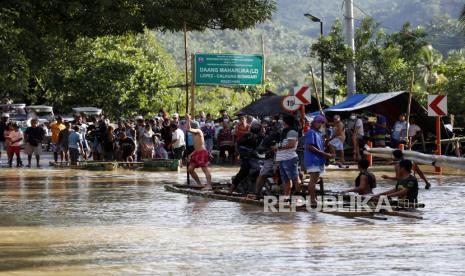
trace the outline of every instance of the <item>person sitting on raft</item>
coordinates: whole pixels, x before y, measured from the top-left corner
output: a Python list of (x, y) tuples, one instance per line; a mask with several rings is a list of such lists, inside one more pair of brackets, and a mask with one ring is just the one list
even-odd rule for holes
[(358, 161), (358, 168), (360, 172), (356, 179), (355, 180), (355, 188), (354, 188), (344, 191), (344, 193), (352, 192), (356, 193), (360, 195), (366, 195), (373, 194), (373, 190), (376, 186), (376, 179), (375, 175), (368, 171), (369, 165), (369, 161), (365, 159), (362, 159)]
[[(398, 180), (399, 178), (399, 162), (405, 159), (402, 151), (398, 149), (394, 150), (392, 154), (393, 154), (395, 167), (396, 176), (394, 177), (383, 175), (382, 176), (383, 179)], [(424, 174), (421, 170), (418, 165), (411, 161), (413, 165), (413, 170), (414, 174), (418, 174), (421, 179), (425, 182), (425, 189), (429, 189), (431, 186), (430, 182), (427, 179)]]
[(400, 161), (398, 165), (399, 171), (399, 177), (395, 188), (376, 195), (372, 198), (379, 198), (379, 196), (397, 197), (401, 200), (407, 201), (410, 203), (416, 203), (418, 194), (418, 182), (416, 177), (412, 174), (413, 162), (405, 159)]

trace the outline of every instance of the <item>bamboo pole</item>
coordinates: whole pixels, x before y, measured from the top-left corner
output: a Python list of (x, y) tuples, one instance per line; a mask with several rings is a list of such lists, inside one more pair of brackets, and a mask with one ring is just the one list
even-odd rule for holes
[(263, 93), (267, 92), (266, 91), (265, 80), (266, 82), (266, 60), (265, 45), (263, 35), (262, 33), (261, 37), (262, 55), (262, 63), (263, 61), (262, 68), (262, 79)]
[(191, 99), (190, 97), (191, 103), (191, 112), (194, 117), (195, 117), (195, 54), (192, 53), (191, 56)]
[[(187, 26), (185, 21), (184, 24), (184, 29), (183, 27), (184, 35), (184, 48), (185, 68), (185, 84), (186, 110), (186, 114), (190, 113), (189, 112), (189, 86), (188, 65), (188, 61), (187, 40)], [(186, 168), (186, 171), (187, 185), (190, 186), (190, 176), (188, 171)], [(187, 147), (188, 137), (186, 131), (185, 139), (186, 143), (186, 147)], [(187, 160), (187, 167), (189, 165)], [(183, 160), (179, 161), (182, 162), (182, 161)]]
[(310, 64), (310, 71), (313, 84), (313, 85), (315, 92), (315, 96), (317, 100), (318, 107), (320, 112), (320, 114), (324, 114), (319, 97), (318, 91), (315, 80), (313, 69), (313, 68)]
[(409, 95), (407, 111), (407, 119), (406, 117), (407, 123), (406, 135), (408, 147), (409, 151), (411, 148), (411, 143), (409, 135), (410, 123), (411, 109), (411, 105), (413, 94), (413, 87), (415, 79), (415, 75), (413, 70), (412, 73), (412, 77), (409, 89)]

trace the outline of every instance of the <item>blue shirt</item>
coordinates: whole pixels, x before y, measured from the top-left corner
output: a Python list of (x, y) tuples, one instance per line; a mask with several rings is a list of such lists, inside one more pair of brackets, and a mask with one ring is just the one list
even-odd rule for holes
[[(377, 135), (385, 135), (387, 132), (387, 127), (385, 128), (379, 127), (375, 127), (374, 130), (374, 134)], [(386, 117), (379, 115), (381, 116), (377, 116), (377, 124), (382, 124), (386, 125), (387, 123), (387, 121)]]
[(74, 131), (72, 131), (69, 135), (69, 148), (79, 149), (79, 145), (78, 142), (81, 142), (82, 144), (82, 138), (81, 134), (78, 133)]
[[(396, 121), (393, 127), (393, 129), (391, 133), (391, 138), (394, 140), (400, 141), (405, 141), (406, 139), (407, 122), (406, 121), (400, 122), (402, 121)], [(401, 138), (401, 134), (402, 132), (402, 136)]]
[(193, 137), (191, 132), (187, 132), (187, 145), (189, 146), (193, 146)]
[(318, 149), (323, 151), (324, 150), (324, 146), (323, 135), (319, 130), (312, 128), (306, 133), (305, 141), (304, 160), (304, 164), (306, 168), (314, 166), (321, 166), (325, 164), (325, 157), (319, 154), (314, 153), (308, 150), (307, 146), (312, 145)]

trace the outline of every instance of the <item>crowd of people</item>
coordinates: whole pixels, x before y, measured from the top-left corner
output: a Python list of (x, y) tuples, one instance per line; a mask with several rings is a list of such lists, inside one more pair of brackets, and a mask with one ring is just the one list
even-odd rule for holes
[[(177, 113), (170, 114), (161, 109), (156, 117), (148, 119), (139, 116), (131, 120), (122, 120), (113, 124), (103, 116), (92, 118), (91, 122), (85, 122), (81, 116), (77, 116), (71, 121), (65, 121), (59, 116), (47, 126), (51, 133), (50, 142), (55, 162), (67, 162), (73, 166), (83, 159), (86, 160), (131, 162), (154, 158), (170, 158), (183, 160), (189, 165), (188, 171), (199, 186), (201, 183), (195, 169), (202, 168), (207, 180), (206, 188), (211, 188), (211, 177), (208, 167), (214, 149), (218, 150), (220, 161), (234, 163), (238, 157), (240, 164), (240, 168), (231, 185), (231, 192), (241, 189), (247, 191), (253, 191), (259, 196), (266, 178), (278, 174), (283, 186), (284, 196), (290, 196), (293, 191), (300, 191), (303, 173), (307, 173), (310, 179), (308, 192), (312, 204), (316, 204), (316, 192), (315, 187), (328, 162), (335, 162), (341, 167), (345, 161), (345, 147), (349, 144), (353, 149), (353, 159), (359, 162), (360, 174), (356, 181), (356, 188), (350, 190), (363, 194), (370, 193), (376, 184), (376, 179), (368, 171), (367, 161), (362, 158), (361, 151), (365, 142), (370, 139), (378, 146), (386, 146), (386, 136), (390, 131), (390, 146), (395, 147), (408, 142), (407, 137), (413, 138), (422, 132), (412, 116), (408, 135), (405, 115), (401, 114), (393, 126), (392, 131), (388, 130), (386, 118), (380, 114), (370, 117), (353, 114), (344, 122), (339, 115), (333, 115), (331, 123), (322, 114), (315, 117), (302, 127), (293, 115), (285, 114), (276, 117), (254, 118), (250, 116), (241, 116), (234, 122), (224, 109), (216, 120), (211, 114), (200, 113), (192, 119), (189, 115), (181, 118)], [(30, 168), (33, 154), (36, 160), (36, 166), (40, 168), (40, 157), (46, 132), (36, 119), (31, 120), (30, 126), (23, 133), (15, 122), (9, 122), (8, 114), (2, 114), (0, 125), (0, 146), (7, 149), (8, 164), (11, 168), (15, 155), (17, 167), (23, 166), (20, 153), (22, 146), (29, 159), (27, 165)], [(412, 169), (418, 171), (421, 177), (429, 184), (417, 167), (399, 157), (395, 177), (382, 176), (386, 179), (399, 179)], [(251, 171), (258, 171), (252, 187), (240, 187)]]
[[(355, 151), (360, 151), (367, 136), (363, 129), (370, 131), (371, 139), (379, 138), (379, 129), (387, 127), (379, 122), (383, 120), (378, 114), (377, 121), (369, 122), (354, 114), (350, 118), (353, 122), (350, 131), (346, 132), (346, 127), (351, 121), (343, 123), (339, 115), (335, 115), (330, 123), (325, 116), (318, 115), (306, 126), (302, 127), (292, 115), (285, 114), (277, 120), (270, 120), (265, 118), (259, 122), (252, 123), (249, 132), (244, 133), (237, 143), (241, 164), (240, 170), (233, 179), (230, 192), (252, 193), (261, 198), (265, 179), (278, 175), (283, 188), (282, 193), (289, 198), (292, 193), (302, 193), (302, 180), (305, 174), (309, 176), (308, 194), (312, 205), (316, 204), (316, 186), (325, 170), (325, 166), (334, 159), (339, 152), (341, 157), (339, 161), (344, 163), (344, 148), (347, 143), (353, 141)], [(418, 184), (412, 175), (406, 183), (401, 182), (407, 175), (411, 175), (412, 170), (418, 173), (425, 181), (428, 189), (429, 183), (419, 169), (411, 161), (400, 158), (395, 159), (396, 177), (383, 176), (383, 178), (401, 181), (395, 191), (391, 191), (393, 195), (404, 195), (409, 200), (416, 201), (415, 193), (408, 189), (418, 189)], [(371, 194), (373, 189), (376, 185), (376, 178), (368, 170), (368, 161), (362, 157), (361, 152), (354, 152), (354, 159), (358, 161), (360, 174), (356, 180), (356, 188), (349, 191), (364, 194)], [(250, 172), (258, 172), (252, 179), (256, 179), (252, 187), (245, 181)], [(391, 134), (393, 141), (397, 136)], [(394, 131), (405, 131), (400, 128)], [(399, 192), (405, 187), (406, 191)], [(400, 116), (400, 121), (405, 117)], [(350, 138), (346, 138), (348, 133)], [(241, 187), (245, 183), (246, 187)]]
[[(46, 125), (39, 125), (38, 121), (34, 119), (30, 121), (30, 126), (23, 132), (17, 124), (9, 120), (8, 114), (2, 114), (0, 125), (0, 147), (7, 151), (9, 167), (13, 165), (13, 159), (15, 155), (17, 167), (23, 166), (20, 153), (22, 148), (28, 156), (28, 162), (27, 166), (31, 166), (32, 155), (36, 156), (36, 164), (39, 168), (43, 148), (50, 148), (55, 162), (68, 162), (74, 166), (79, 160), (112, 161), (131, 162), (154, 158), (168, 159), (168, 158), (185, 160), (194, 149), (192, 133), (186, 132), (187, 120), (176, 113), (170, 114), (161, 109), (157, 116), (148, 119), (138, 116), (133, 119), (123, 120), (113, 123), (103, 116), (88, 118), (77, 116), (72, 120), (66, 121), (59, 115), (53, 121)], [(192, 119), (192, 128), (201, 130), (205, 141), (205, 147), (211, 159), (214, 148), (219, 154), (219, 162), (235, 164), (238, 157), (237, 141), (250, 130), (250, 125), (255, 119), (251, 117), (241, 117), (234, 122), (225, 110), (221, 110), (219, 117), (215, 118), (210, 114), (200, 113)], [(46, 141), (46, 127), (51, 134), (48, 141)]]

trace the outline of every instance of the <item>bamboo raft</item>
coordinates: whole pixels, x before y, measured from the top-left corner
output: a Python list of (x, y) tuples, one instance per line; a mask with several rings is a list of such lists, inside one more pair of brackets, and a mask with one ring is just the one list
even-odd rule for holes
[(143, 170), (148, 171), (179, 171), (180, 160), (156, 159), (149, 159), (147, 160), (143, 160), (143, 162), (116, 162), (94, 161), (81, 161), (76, 165), (71, 165), (67, 162), (50, 162), (50, 166), (57, 168), (64, 168), (77, 169), (97, 171), (112, 171), (118, 168), (131, 169)]
[(179, 173), (180, 167), (180, 160), (176, 159), (145, 159), (147, 160), (143, 160), (143, 165), (142, 170), (147, 171), (178, 171)]
[(108, 162), (88, 161), (83, 161), (85, 162), (80, 162), (76, 165), (71, 165), (67, 162), (50, 162), (50, 165), (56, 168), (62, 168), (79, 169), (83, 170), (100, 171), (111, 171), (115, 170), (118, 166), (118, 162)]
[[(164, 187), (166, 191), (185, 194), (195, 196), (212, 199), (229, 201), (262, 207), (264, 207), (264, 203), (263, 199), (258, 200), (240, 194), (232, 193), (232, 194), (227, 191), (229, 184), (225, 183), (213, 183), (213, 191), (204, 191), (199, 187), (194, 187), (186, 185), (165, 185)], [(332, 211), (334, 210), (329, 211), (322, 209), (317, 211), (327, 214), (336, 215), (351, 218), (366, 218), (379, 219), (383, 220), (388, 219), (384, 216), (394, 216), (415, 219), (422, 219), (422, 215), (415, 214), (412, 210), (425, 207), (425, 205), (420, 203), (412, 204), (405, 206), (397, 204), (392, 211), (380, 210), (380, 212), (370, 211), (362, 211), (360, 210), (354, 211), (344, 208), (342, 210)], [(316, 194), (332, 196), (337, 195), (341, 195), (334, 192), (329, 191), (322, 194), (319, 190)], [(301, 206), (296, 209), (296, 211), (307, 211), (306, 206)], [(347, 198), (344, 198), (344, 203), (348, 203)], [(390, 201), (390, 203), (395, 203), (395, 201)]]

